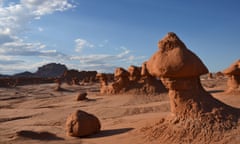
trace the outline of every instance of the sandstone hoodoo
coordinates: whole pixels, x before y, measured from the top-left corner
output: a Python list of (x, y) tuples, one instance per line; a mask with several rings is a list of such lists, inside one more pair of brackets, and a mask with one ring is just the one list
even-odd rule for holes
[(68, 116), (66, 123), (66, 132), (68, 136), (81, 137), (83, 137), (98, 133), (100, 131), (101, 125), (99, 119), (95, 116), (86, 112), (79, 110), (77, 110), (77, 111)]
[(231, 92), (238, 91), (238, 90), (240, 83), (240, 60), (237, 60), (236, 62), (231, 65), (229, 66), (231, 67), (229, 67), (223, 71), (224, 74), (228, 76), (228, 83), (227, 81), (228, 88), (227, 92)]
[(162, 82), (149, 74), (146, 68), (146, 63), (145, 63), (140, 67), (135, 66), (131, 65), (126, 71), (124, 68), (119, 67), (115, 69), (114, 77), (114, 81), (111, 83), (109, 83), (105, 74), (99, 73), (97, 75), (98, 80), (99, 78), (100, 86), (100, 93), (103, 94), (120, 94), (124, 93), (142, 95), (140, 94), (149, 95), (157, 95), (161, 93), (166, 92), (166, 88), (163, 86)]
[(108, 82), (107, 75), (103, 73), (97, 73), (96, 78), (99, 80), (100, 84), (100, 92), (101, 94), (108, 93)]
[(137, 66), (132, 65), (128, 67), (129, 76), (129, 80), (132, 81), (139, 81), (141, 77), (141, 67), (137, 67)]
[[(199, 57), (189, 50), (182, 41), (178, 38), (176, 34), (171, 32), (166, 35), (158, 44), (159, 50), (147, 61), (147, 69), (150, 74), (161, 79), (164, 85), (168, 88), (172, 115), (159, 123), (152, 129), (150, 129), (150, 133), (162, 141), (173, 142), (183, 142), (192, 143), (199, 142), (208, 143), (212, 141), (221, 141), (223, 135), (228, 131), (232, 130), (238, 126), (239, 113), (239, 109), (227, 105), (216, 99), (204, 90), (200, 82), (200, 75), (208, 73), (208, 70)], [(186, 136), (186, 138), (182, 137)]]

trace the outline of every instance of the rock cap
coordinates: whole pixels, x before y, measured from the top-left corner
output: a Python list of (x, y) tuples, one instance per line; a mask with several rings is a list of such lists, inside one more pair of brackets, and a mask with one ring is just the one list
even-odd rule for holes
[(240, 75), (240, 59), (238, 60), (232, 64), (226, 69), (222, 72), (226, 75)]
[(167, 77), (176, 78), (193, 77), (197, 77), (203, 74), (209, 73), (207, 68), (203, 63), (198, 56), (197, 56), (186, 47), (184, 43), (180, 40), (176, 34), (172, 32), (170, 32), (161, 40), (160, 40), (158, 44), (159, 50), (155, 53), (153, 55), (148, 61), (147, 64), (147, 68), (150, 74), (157, 77)]

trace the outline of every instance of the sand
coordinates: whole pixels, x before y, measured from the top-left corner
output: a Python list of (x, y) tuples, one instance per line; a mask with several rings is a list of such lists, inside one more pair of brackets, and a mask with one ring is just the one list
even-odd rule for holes
[[(132, 143), (139, 144), (161, 143), (161, 141), (149, 141), (146, 135), (143, 131), (144, 127), (152, 126), (160, 120), (170, 114), (170, 110), (169, 99), (166, 93), (154, 96), (134, 95), (125, 94), (109, 96), (101, 95), (99, 89), (99, 84), (95, 83), (82, 86), (70, 86), (63, 84), (64, 91), (55, 91), (56, 84), (27, 85), (14, 88), (0, 88), (0, 144), (26, 144), (24, 143), (32, 144), (39, 144), (43, 143), (56, 144), (62, 143), (75, 144), (113, 144), (115, 143), (128, 144)], [(102, 127), (100, 133), (84, 138), (79, 138), (66, 136), (65, 128), (65, 124), (67, 116), (78, 109), (88, 112), (95, 115), (100, 119)], [(209, 79), (211, 80), (202, 79), (202, 83), (205, 89), (209, 92), (216, 98), (234, 107), (240, 108), (240, 93), (225, 93), (224, 90), (227, 89), (226, 83), (226, 79)], [(87, 92), (88, 99), (83, 101), (77, 101), (76, 98), (80, 92)], [(228, 143), (236, 143), (240, 141), (240, 137), (232, 140), (222, 141)], [(240, 135), (235, 136), (239, 137)]]

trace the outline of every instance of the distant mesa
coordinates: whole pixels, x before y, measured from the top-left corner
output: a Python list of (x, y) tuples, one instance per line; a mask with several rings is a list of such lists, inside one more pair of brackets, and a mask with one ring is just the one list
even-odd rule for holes
[(53, 63), (49, 63), (49, 64), (44, 65), (38, 68), (38, 70), (33, 74), (37, 77), (60, 77), (67, 69), (67, 67), (65, 65)]
[(28, 71), (23, 72), (14, 74), (12, 75), (1, 75), (0, 73), (0, 78), (7, 78), (5, 77), (12, 78), (23, 78), (21, 77), (28, 78), (34, 77), (45, 78), (54, 78), (59, 77), (63, 74), (66, 69), (67, 71), (67, 67), (65, 65), (54, 63), (50, 63), (45, 65), (44, 65), (40, 67), (39, 67), (37, 71), (33, 73)]
[(70, 85), (78, 85), (86, 83), (96, 82), (96, 77), (97, 71), (80, 71), (72, 69), (69, 70), (65, 65), (61, 64), (54, 63), (50, 63), (39, 67), (37, 71), (33, 73), (27, 71), (20, 73), (19, 73), (12, 75), (0, 75), (0, 83), (1, 81), (0, 87), (14, 87), (18, 85), (34, 84), (47, 83), (57, 83), (56, 91), (60, 91), (65, 90), (60, 87), (62, 83), (66, 83)]
[(24, 77), (28, 78), (35, 77), (37, 76), (35, 74), (28, 71), (26, 71), (24, 72), (15, 74), (11, 77), (17, 78)]

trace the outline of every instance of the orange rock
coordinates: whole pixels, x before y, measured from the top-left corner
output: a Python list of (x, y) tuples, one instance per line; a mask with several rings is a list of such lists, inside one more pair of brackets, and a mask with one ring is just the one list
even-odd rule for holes
[(66, 123), (66, 131), (67, 135), (77, 137), (82, 137), (91, 135), (96, 133), (100, 131), (101, 125), (99, 119), (95, 116), (86, 112), (79, 110), (77, 110), (77, 111), (68, 116)]
[(238, 90), (240, 83), (240, 60), (237, 60), (237, 61), (232, 64), (232, 65), (223, 71), (223, 75), (224, 74), (228, 76), (228, 79), (227, 84), (228, 88), (227, 92), (233, 92)]
[(80, 92), (77, 96), (76, 100), (79, 101), (86, 100), (87, 98), (87, 93), (85, 92), (81, 93)]
[(185, 45), (177, 36), (177, 35), (171, 32), (172, 33), (169, 33), (158, 43), (159, 49), (148, 61), (147, 64), (147, 68), (149, 72), (152, 75), (158, 77), (173, 77), (177, 78), (186, 77), (193, 77), (200, 76), (200, 75), (208, 73), (208, 69), (206, 67), (202, 62), (194, 53), (187, 49)]
[(128, 67), (129, 76), (129, 80), (132, 81), (136, 81), (140, 80), (141, 76), (141, 67), (139, 67), (131, 65), (131, 66)]
[[(208, 69), (206, 67), (202, 62), (194, 53), (187, 49), (183, 42), (173, 33), (168, 33), (159, 43), (159, 50), (151, 57), (147, 63), (147, 69), (150, 74), (160, 78), (165, 86), (165, 87), (169, 89), (169, 93), (168, 93), (170, 100), (171, 111), (173, 115), (170, 119), (166, 121), (157, 128), (154, 129), (165, 130), (159, 132), (160, 139), (166, 138), (167, 135), (171, 135), (172, 132), (177, 135), (183, 133), (194, 133), (195, 137), (198, 135), (205, 137), (202, 139), (209, 139), (208, 134), (210, 135), (223, 133), (232, 128), (236, 128), (238, 121), (240, 113), (239, 109), (229, 106), (216, 99), (207, 92), (203, 88), (200, 81), (200, 75), (208, 73)], [(184, 124), (184, 129), (179, 129), (175, 126), (183, 126)], [(199, 131), (202, 125), (204, 125), (204, 131)]]

